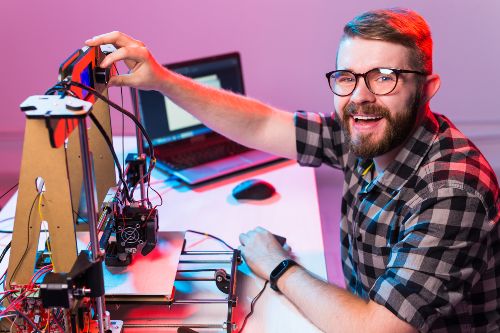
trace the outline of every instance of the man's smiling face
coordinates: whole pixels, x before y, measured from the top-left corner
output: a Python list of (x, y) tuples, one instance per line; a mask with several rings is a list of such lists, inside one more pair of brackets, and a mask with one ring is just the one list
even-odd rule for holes
[[(363, 78), (359, 77), (356, 88), (351, 95), (343, 97), (338, 96), (334, 97), (335, 108), (342, 121), (345, 130), (350, 141), (352, 151), (357, 155), (364, 158), (371, 158), (382, 155), (401, 145), (411, 133), (416, 121), (418, 110), (421, 106), (420, 89), (416, 74), (404, 73), (399, 75), (397, 86), (391, 93), (382, 96), (373, 94), (367, 87)], [(375, 68), (391, 68), (411, 70), (419, 70), (410, 66), (410, 50), (403, 45), (382, 41), (356, 38), (344, 38), (340, 44), (337, 59), (337, 70), (349, 70), (355, 73), (364, 73)]]

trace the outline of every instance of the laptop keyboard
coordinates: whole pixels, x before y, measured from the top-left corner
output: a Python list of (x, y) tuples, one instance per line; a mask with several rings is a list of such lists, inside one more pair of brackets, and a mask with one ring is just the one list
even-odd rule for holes
[(227, 141), (221, 144), (212, 145), (201, 147), (197, 147), (197, 150), (187, 151), (175, 154), (170, 153), (166, 154), (159, 152), (156, 153), (159, 160), (161, 160), (174, 170), (182, 170), (214, 161), (227, 157), (237, 155), (252, 149), (241, 145), (235, 142)]

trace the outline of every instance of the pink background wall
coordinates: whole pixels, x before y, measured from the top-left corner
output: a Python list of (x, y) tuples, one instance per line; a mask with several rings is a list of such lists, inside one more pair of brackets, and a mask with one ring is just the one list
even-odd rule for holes
[[(0, 27), (2, 44), (0, 78), (1, 82), (0, 97), (3, 119), (0, 123), (0, 151), (4, 156), (4, 171), (15, 173), (19, 165), (24, 118), (18, 106), (29, 95), (42, 93), (56, 81), (58, 65), (73, 51), (83, 46), (83, 41), (94, 35), (114, 30), (121, 30), (145, 42), (160, 62), (166, 63), (232, 51), (241, 51), (247, 94), (284, 109), (291, 110), (301, 109), (326, 112), (333, 110), (332, 97), (323, 74), (333, 68), (338, 41), (345, 22), (364, 10), (401, 5), (415, 9), (427, 19), (432, 29), (435, 42), (435, 71), (441, 74), (443, 83), (441, 90), (432, 102), (433, 109), (450, 117), (480, 146), (495, 167), (500, 166), (500, 156), (490, 144), (500, 129), (500, 111), (496, 103), (500, 90), (500, 1), (494, 0), (389, 1), (277, 0), (254, 0), (250, 1), (218, 0), (196, 1), (192, 0), (46, 1), (7, 0), (0, 2)], [(131, 108), (128, 89), (124, 89), (125, 108)], [(115, 88), (109, 93), (115, 101), (119, 101), (119, 89)], [(126, 124), (126, 133), (134, 133), (131, 124)], [(120, 121), (114, 121), (115, 128), (119, 129)]]
[[(114, 30), (121, 30), (145, 42), (160, 62), (166, 63), (238, 50), (242, 56), (246, 90), (249, 95), (287, 110), (303, 109), (326, 112), (333, 110), (332, 97), (323, 74), (333, 69), (337, 46), (343, 25), (355, 15), (365, 10), (399, 5), (415, 9), (427, 19), (431, 27), (435, 43), (435, 71), (442, 75), (442, 88), (431, 104), (435, 111), (448, 115), (479, 145), (496, 169), (500, 171), (500, 110), (497, 102), (500, 90), (500, 0), (387, 1), (279, 0), (211, 0), (197, 1), (191, 0), (47, 1), (4, 0), (0, 2), (0, 25), (2, 49), (0, 53), (1, 73), (0, 97), (3, 119), (0, 123), (0, 149), (3, 164), (0, 173), (0, 191), (3, 178), (6, 185), (16, 184), (25, 120), (18, 106), (28, 95), (41, 94), (56, 81), (58, 65), (73, 51), (83, 46), (83, 41), (94, 35)], [(321, 167), (317, 173), (322, 220), (331, 222), (323, 225), (327, 241), (337, 242), (340, 174)], [(337, 258), (329, 272), (340, 283)], [(113, 88), (110, 94), (115, 101), (119, 101), (119, 89)], [(130, 109), (129, 90), (124, 90), (125, 106)], [(325, 249), (332, 254), (338, 247), (334, 245)], [(115, 117), (115, 128), (119, 130), (120, 118)], [(133, 127), (128, 122), (126, 132), (133, 133)]]
[[(17, 106), (27, 96), (43, 92), (56, 81), (59, 63), (73, 51), (83, 45), (83, 41), (93, 35), (113, 30), (125, 31), (146, 43), (160, 62), (170, 62), (236, 50), (241, 51), (248, 94), (282, 108), (293, 110), (301, 108), (316, 111), (328, 111), (332, 109), (332, 96), (327, 87), (323, 74), (334, 67), (334, 58), (339, 37), (344, 23), (358, 13), (371, 8), (388, 7), (402, 4), (395, 1), (258, 0), (246, 1), (222, 0), (198, 1), (189, 0), (101, 1), (2, 1), (0, 5), (0, 29), (2, 37), (0, 97), (5, 121), (0, 122), (0, 133), (23, 132), (24, 118)], [(434, 110), (447, 114), (456, 121), (500, 121), (500, 113), (495, 103), (499, 92), (500, 68), (500, 1), (443, 0), (439, 1), (407, 1), (403, 4), (420, 12), (429, 21), (435, 40), (435, 70), (443, 76), (443, 87), (433, 102)], [(128, 90), (124, 99), (129, 107)], [(115, 87), (113, 97), (118, 98)]]

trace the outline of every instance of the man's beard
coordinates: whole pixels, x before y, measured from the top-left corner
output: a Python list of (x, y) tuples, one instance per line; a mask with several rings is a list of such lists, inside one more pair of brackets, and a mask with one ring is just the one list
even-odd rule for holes
[[(399, 112), (392, 116), (388, 108), (373, 104), (359, 105), (351, 102), (344, 107), (342, 121), (351, 150), (357, 156), (363, 158), (373, 158), (384, 154), (399, 146), (410, 136), (415, 125), (420, 104), (420, 93), (417, 93), (414, 97), (413, 101), (404, 112)], [(381, 117), (386, 120), (386, 125), (382, 138), (378, 141), (374, 141), (375, 133), (359, 134), (353, 139), (350, 126), (350, 120), (352, 115), (361, 115)]]

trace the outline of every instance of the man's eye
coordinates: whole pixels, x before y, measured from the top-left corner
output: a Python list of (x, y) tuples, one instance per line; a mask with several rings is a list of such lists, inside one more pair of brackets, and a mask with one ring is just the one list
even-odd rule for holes
[(395, 81), (395, 77), (388, 75), (381, 75), (376, 78), (375, 79), (376, 82), (381, 83), (387, 82), (391, 82)]
[(336, 81), (339, 83), (351, 83), (355, 81), (355, 79), (353, 77), (349, 76), (341, 76), (337, 78), (336, 77)]

